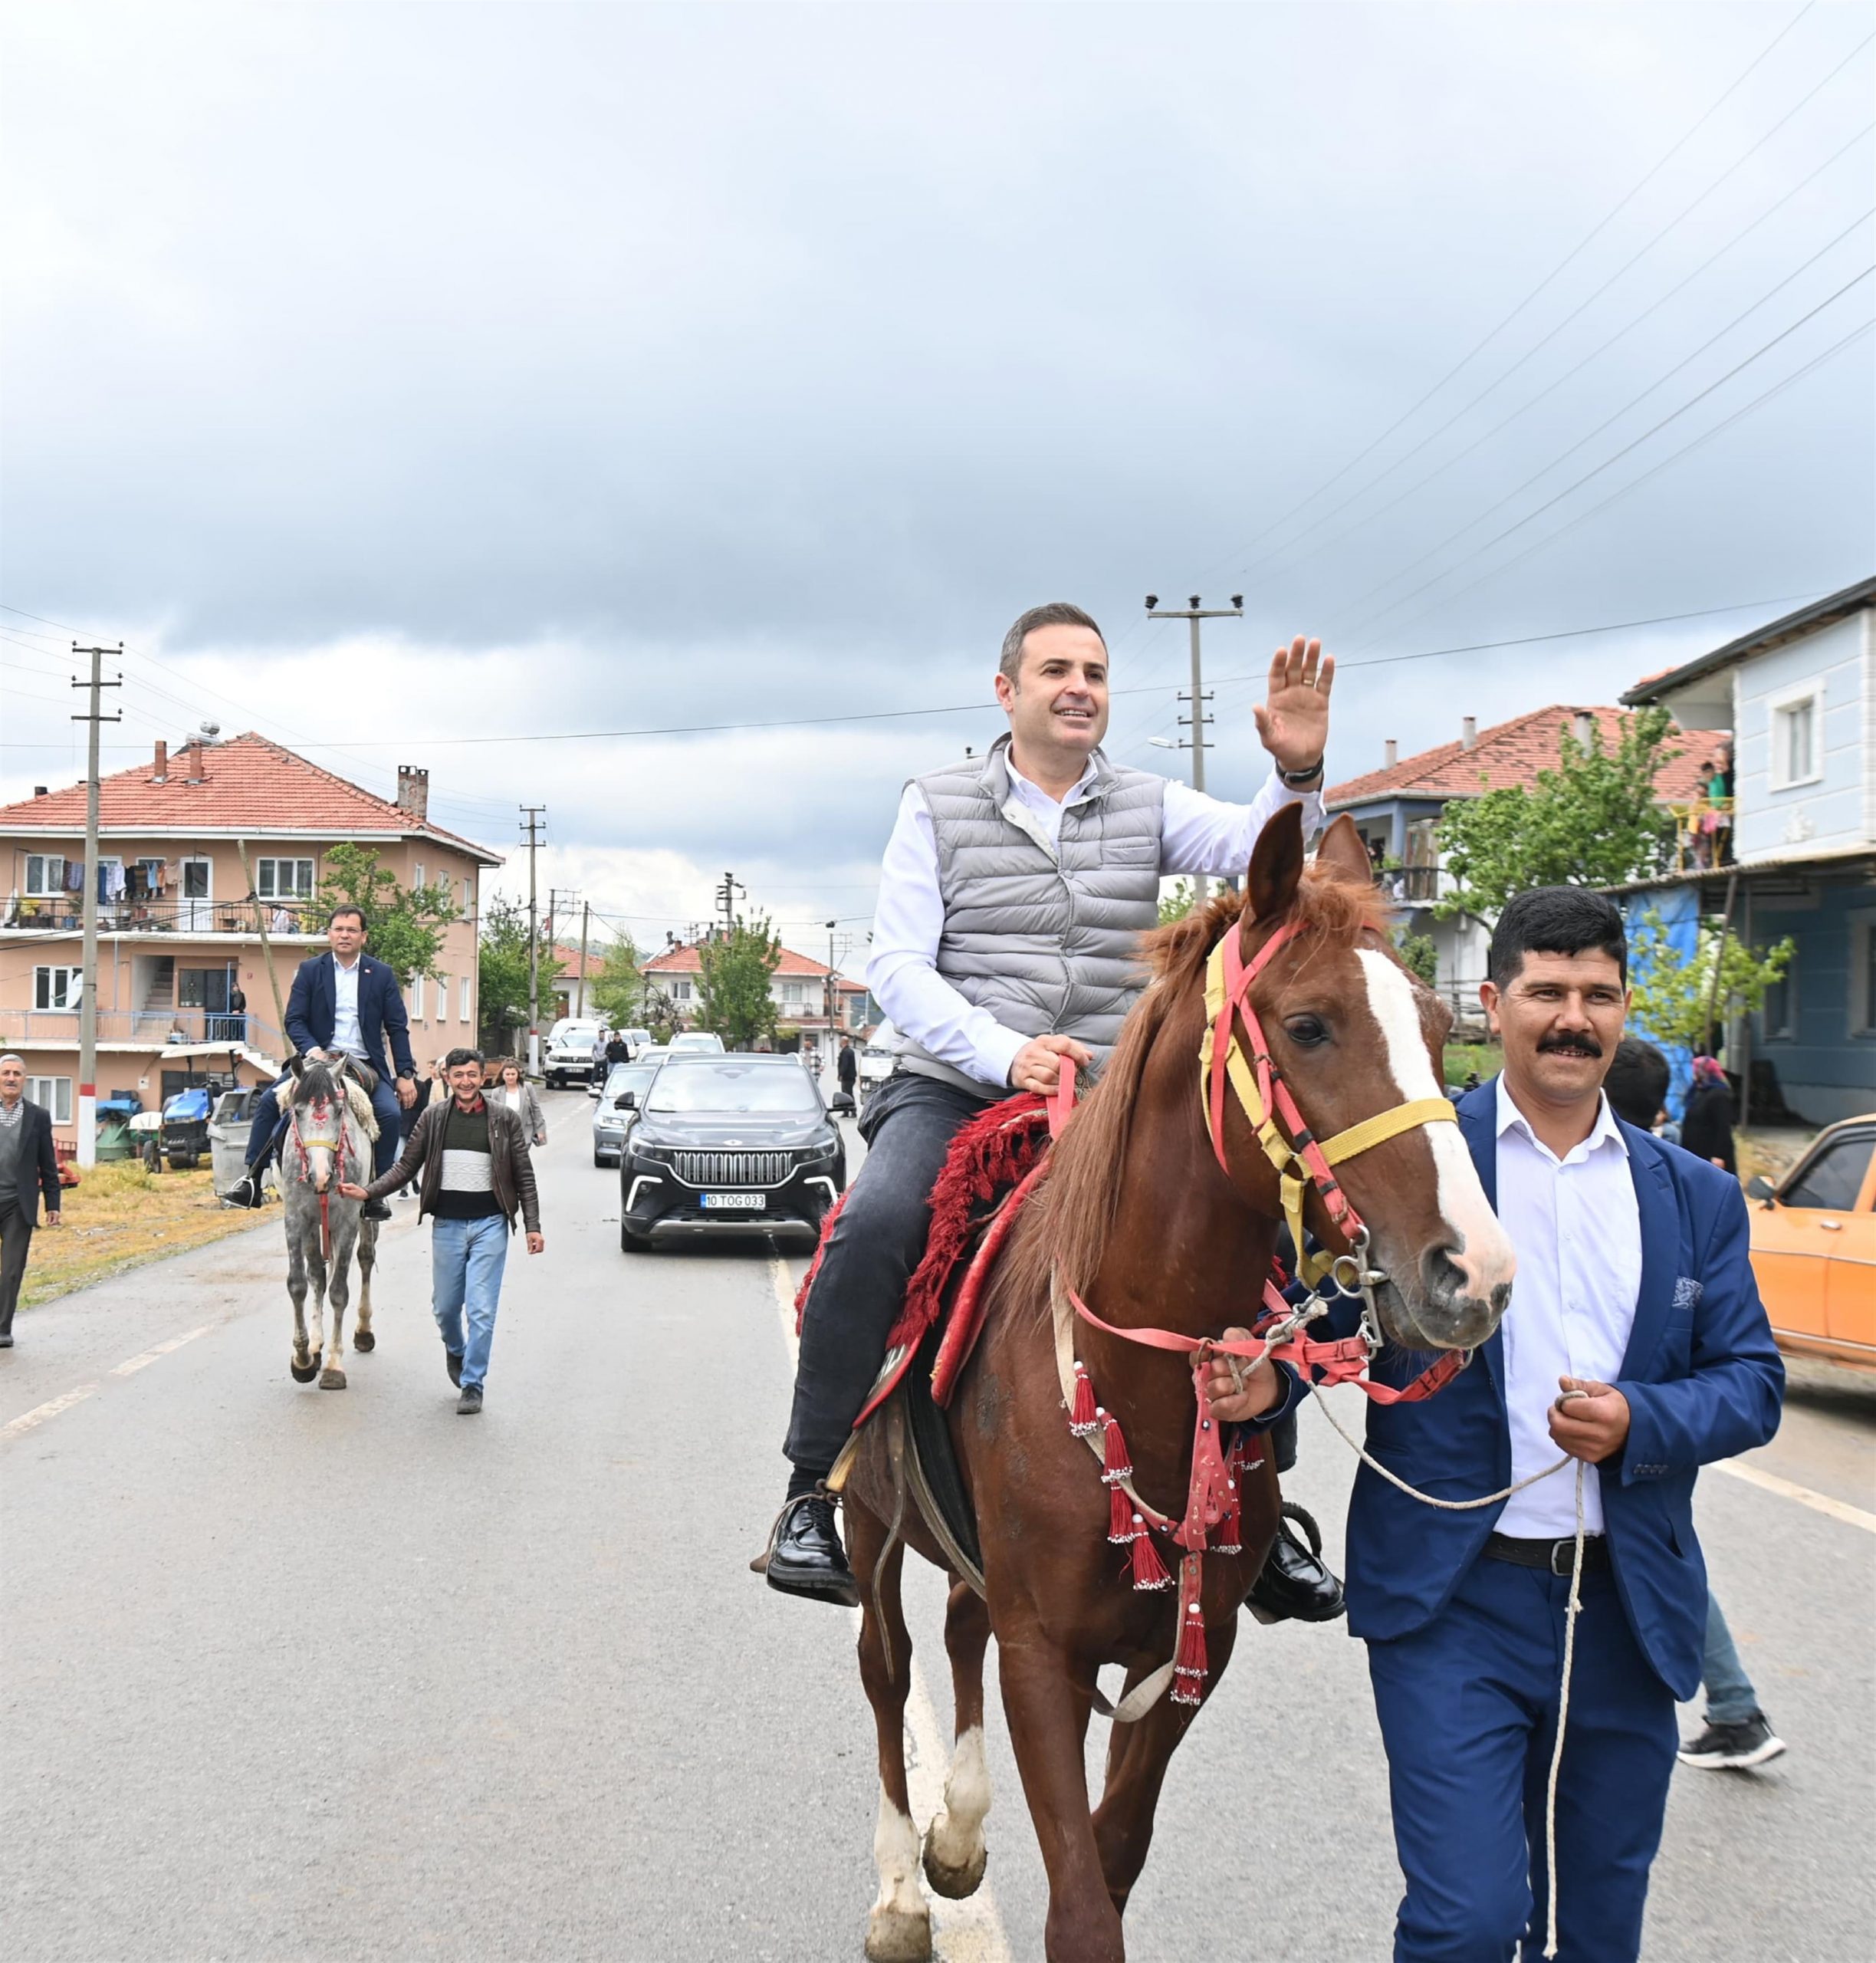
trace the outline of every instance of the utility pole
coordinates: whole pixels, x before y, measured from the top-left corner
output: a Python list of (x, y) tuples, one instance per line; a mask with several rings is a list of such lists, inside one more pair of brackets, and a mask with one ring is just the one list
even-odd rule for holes
[(83, 649), (74, 643), (73, 654), (90, 656), (89, 680), (72, 679), (72, 687), (88, 689), (88, 712), (71, 718), (88, 725), (85, 864), (84, 892), (80, 1062), (77, 1114), (77, 1159), (80, 1167), (89, 1168), (95, 1164), (97, 949), (97, 890), (100, 804), (100, 727), (103, 722), (121, 722), (121, 712), (107, 718), (100, 713), (100, 690), (121, 687), (121, 677), (106, 682), (101, 676), (101, 660), (107, 652), (113, 652), (121, 659), (122, 643), (112, 651), (97, 646)]
[(530, 1075), (538, 1074), (540, 1068), (538, 980), (539, 965), (539, 920), (537, 896), (537, 854), (544, 828), (545, 805), (522, 805), (522, 834), (528, 853), (529, 877), (528, 919), (529, 922), (529, 1009), (528, 1068)]
[(579, 974), (577, 984), (579, 1007), (577, 1014), (583, 1019), (586, 1011), (586, 965), (590, 934), (590, 902), (583, 900)]
[(726, 939), (734, 930), (735, 924), (735, 902), (738, 896), (747, 898), (747, 889), (734, 880), (734, 874), (726, 870), (721, 885), (715, 891), (715, 910), (723, 916), (723, 931)]
[[(548, 896), (546, 927), (542, 940), (550, 956), (557, 962), (560, 958), (560, 945), (558, 939), (558, 932), (563, 907), (569, 915), (579, 898), (577, 890), (550, 887)], [(572, 994), (569, 991), (569, 1009), (572, 1009)]]
[(835, 981), (835, 932), (838, 922), (830, 919), (825, 924), (828, 936), (828, 969), (824, 989), (827, 1030), (827, 1048), (824, 1064), (830, 1067), (833, 1063), (836, 1047), (835, 1010), (837, 993)]
[[(1148, 594), (1145, 603), (1149, 617), (1158, 620), (1186, 620), (1190, 627), (1191, 685), (1179, 699), (1188, 702), (1192, 715), (1178, 718), (1180, 725), (1192, 731), (1189, 743), (1181, 738), (1179, 746), (1192, 751), (1192, 782), (1194, 790), (1202, 793), (1205, 790), (1204, 752), (1207, 745), (1204, 730), (1213, 720), (1203, 706), (1213, 698), (1203, 689), (1200, 623), (1205, 618), (1243, 618), (1243, 595), (1234, 594), (1228, 608), (1205, 609), (1198, 595), (1191, 596), (1187, 609), (1160, 610), (1157, 595)], [(1207, 882), (1202, 873), (1194, 880), (1194, 905), (1201, 906), (1207, 899)]]

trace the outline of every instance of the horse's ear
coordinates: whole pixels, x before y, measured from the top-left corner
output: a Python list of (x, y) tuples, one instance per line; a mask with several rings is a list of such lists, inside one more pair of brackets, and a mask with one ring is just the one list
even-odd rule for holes
[(289, 1057), (287, 1061), (287, 1068), (296, 1080), (301, 1077), (304, 1070), (304, 1059), (297, 1054)]
[(1293, 803), (1284, 805), (1267, 822), (1253, 850), (1247, 877), (1247, 918), (1260, 921), (1271, 919), (1286, 911), (1294, 899), (1304, 866), (1304, 847), (1300, 805)]
[(1352, 818), (1345, 811), (1333, 820), (1318, 846), (1316, 863), (1337, 876), (1365, 886), (1374, 883), (1373, 863)]

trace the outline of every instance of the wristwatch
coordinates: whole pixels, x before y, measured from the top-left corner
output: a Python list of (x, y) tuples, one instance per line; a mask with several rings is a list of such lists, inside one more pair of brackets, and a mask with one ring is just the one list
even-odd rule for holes
[(1277, 775), (1286, 787), (1293, 790), (1306, 790), (1313, 787), (1323, 777), (1325, 758), (1319, 756), (1316, 763), (1305, 770), (1293, 771), (1276, 765)]

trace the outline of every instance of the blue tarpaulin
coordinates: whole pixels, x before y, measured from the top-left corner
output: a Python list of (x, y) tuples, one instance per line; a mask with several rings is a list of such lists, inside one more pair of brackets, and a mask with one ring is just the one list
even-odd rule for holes
[[(1631, 983), (1653, 962), (1667, 958), (1684, 966), (1697, 958), (1700, 912), (1698, 888), (1691, 883), (1631, 896), (1625, 908), (1625, 924), (1631, 944)], [(1630, 1021), (1630, 1031), (1656, 1044), (1669, 1061), (1671, 1073), (1667, 1105), (1670, 1116), (1677, 1123), (1684, 1114), (1686, 1097), (1691, 1082), (1692, 1051), (1684, 1043), (1664, 1041), (1651, 1033), (1639, 1017)], [(1660, 949), (1647, 963), (1637, 958), (1635, 951), (1638, 931), (1649, 913), (1657, 916), (1663, 934)]]

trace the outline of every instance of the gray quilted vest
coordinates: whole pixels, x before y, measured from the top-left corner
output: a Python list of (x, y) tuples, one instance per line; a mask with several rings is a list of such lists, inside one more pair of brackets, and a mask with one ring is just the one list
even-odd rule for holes
[[(1007, 766), (1010, 738), (1004, 736), (982, 760), (941, 768), (915, 778), (933, 818), (945, 922), (935, 968), (970, 1002), (1025, 1037), (1058, 1032), (1088, 1044), (1102, 1062), (1148, 978), (1138, 954), (1138, 936), (1157, 923), (1164, 779), (1111, 763), (1097, 750), (1096, 781), (1086, 797), (1063, 808), (1059, 841), (1052, 844), (1034, 814), (1014, 794)], [(987, 1087), (907, 1040), (900, 1055), (904, 1066), (984, 1093)]]

